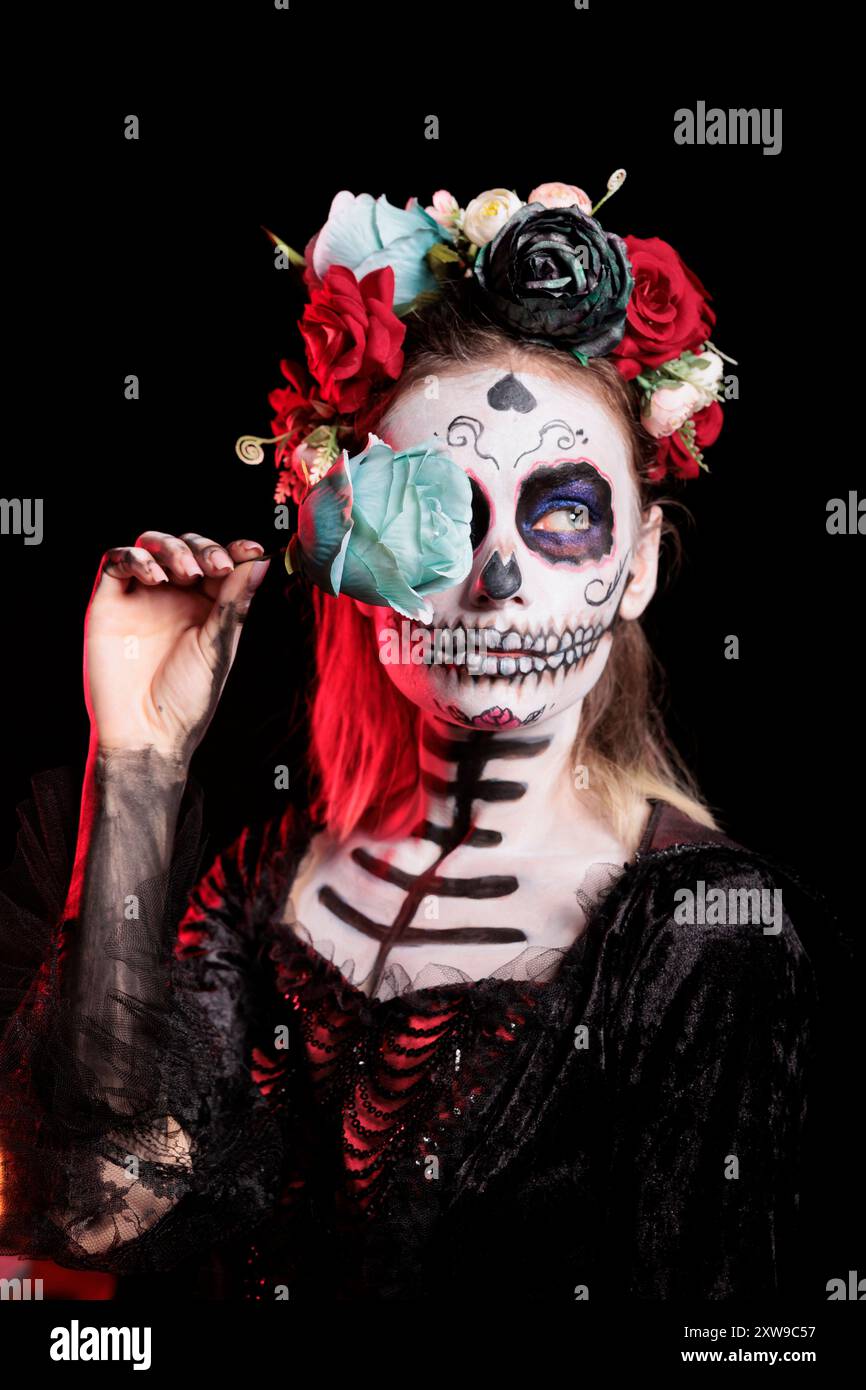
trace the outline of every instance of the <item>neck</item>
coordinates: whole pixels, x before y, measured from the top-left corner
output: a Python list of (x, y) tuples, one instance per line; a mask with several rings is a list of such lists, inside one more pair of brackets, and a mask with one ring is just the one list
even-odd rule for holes
[(479, 730), (461, 727), (425, 713), (419, 724), (419, 759), (422, 781), (427, 797), (425, 832), (445, 849), (462, 842), (476, 845), (515, 844), (543, 838), (553, 824), (561, 819), (565, 798), (575, 815), (573, 792), (573, 747), (582, 709), (579, 703), (539, 724), (523, 725), (513, 729)]

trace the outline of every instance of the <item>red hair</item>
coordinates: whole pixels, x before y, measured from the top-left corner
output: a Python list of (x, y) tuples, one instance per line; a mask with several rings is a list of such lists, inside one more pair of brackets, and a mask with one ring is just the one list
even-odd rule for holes
[(424, 795), (418, 774), (418, 708), (403, 696), (383, 669), (371, 620), (347, 596), (334, 597), (314, 588), (313, 599), (316, 622), (317, 685), (312, 706), (312, 752), (318, 787), (316, 812), (342, 838), (359, 825), (384, 838), (396, 838), (408, 833), (423, 815)]

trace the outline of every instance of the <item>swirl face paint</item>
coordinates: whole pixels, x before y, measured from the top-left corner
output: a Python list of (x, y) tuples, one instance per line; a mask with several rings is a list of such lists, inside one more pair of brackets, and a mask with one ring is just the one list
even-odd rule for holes
[(453, 658), (389, 659), (393, 638), (404, 622), (388, 608), (373, 609), (381, 659), (390, 677), (406, 696), (432, 716), (475, 728), (490, 728), (506, 709), (511, 728), (530, 721), (540, 723), (581, 700), (600, 677), (610, 650), (610, 632), (629, 579), (629, 557), (635, 542), (638, 514), (625, 433), (576, 373), (573, 385), (499, 364), (469, 369), (458, 366), (439, 377), (439, 398), (429, 400), (422, 382), (398, 398), (377, 431), (393, 448), (404, 449), (425, 438), (440, 437), (454, 461), (465, 468), (472, 482), (472, 570), (460, 584), (430, 596), (435, 611), (430, 625), (414, 624), (414, 636), (444, 639), (437, 650), (454, 653)]

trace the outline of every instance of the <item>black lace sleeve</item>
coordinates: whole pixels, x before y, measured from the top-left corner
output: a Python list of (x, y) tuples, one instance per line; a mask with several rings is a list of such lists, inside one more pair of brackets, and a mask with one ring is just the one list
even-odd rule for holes
[[(721, 851), (676, 855), (659, 865), (648, 900), (646, 929), (627, 935), (614, 934), (606, 944), (616, 962), (612, 977), (608, 1038), (614, 1099), (611, 1104), (612, 1152), (607, 1220), (612, 1254), (611, 1283), (628, 1296), (648, 1299), (765, 1297), (783, 1294), (786, 1275), (796, 1268), (802, 1137), (815, 1043), (816, 986), (813, 965), (782, 899), (779, 879), (735, 852)], [(691, 901), (697, 920), (688, 922)], [(778, 925), (769, 915), (778, 908)]]
[[(19, 807), (20, 826), (15, 860), (0, 885), (0, 1253), (53, 1259), (67, 1266), (122, 1273), (163, 1270), (265, 1217), (275, 1200), (284, 1154), (282, 1128), (253, 1077), (251, 1029), (261, 982), (256, 939), (261, 912), (269, 905), (268, 839), (275, 823), (244, 831), (202, 874), (202, 793), (189, 781), (181, 803), (170, 870), (162, 879), (138, 885), (135, 911), (124, 931), (86, 962), (88, 997), (105, 1001), (96, 1017), (58, 990), (58, 964), (69, 923), (63, 916), (74, 855), (80, 789), (68, 768), (35, 776), (32, 800)], [(86, 1065), (71, 1039), (87, 1036)]]

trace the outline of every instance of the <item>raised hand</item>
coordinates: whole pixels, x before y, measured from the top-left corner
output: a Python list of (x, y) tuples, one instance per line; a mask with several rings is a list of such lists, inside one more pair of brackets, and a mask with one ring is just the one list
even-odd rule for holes
[(225, 547), (192, 531), (178, 537), (154, 530), (141, 533), (134, 545), (113, 547), (103, 555), (86, 614), (84, 668), (85, 695), (92, 728), (91, 745), (105, 752), (148, 748), (186, 766), (211, 721), (237, 650), (241, 629), (254, 594), (271, 561), (254, 559), (265, 552), (257, 542), (237, 540)]

